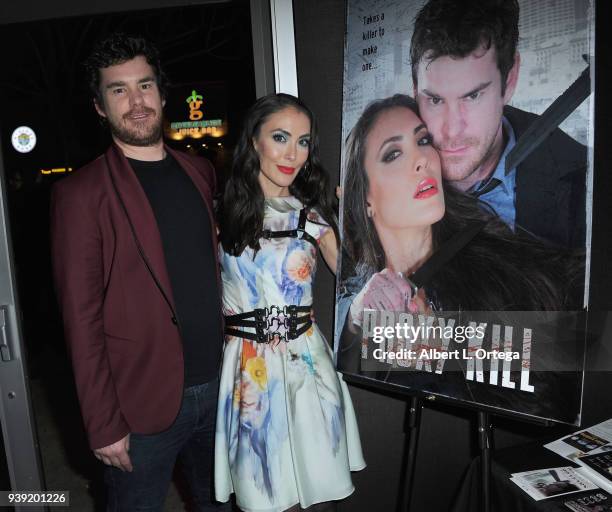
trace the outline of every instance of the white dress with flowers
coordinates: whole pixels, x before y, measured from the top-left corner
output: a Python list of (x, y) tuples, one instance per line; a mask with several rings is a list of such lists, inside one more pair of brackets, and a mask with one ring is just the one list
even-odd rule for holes
[[(247, 512), (280, 512), (298, 503), (304, 508), (315, 503), (345, 498), (354, 490), (349, 471), (365, 468), (353, 406), (347, 387), (333, 365), (330, 348), (315, 323), (296, 339), (281, 343), (276, 347), (242, 338), (226, 337), (220, 387), (215, 450), (215, 486), (217, 500), (225, 502), (235, 491), (238, 507)], [(225, 315), (237, 314), (273, 305), (311, 305), (317, 247), (305, 239), (285, 237), (260, 240), (261, 248), (253, 258), (254, 251), (248, 248), (237, 258), (220, 251)], [(264, 228), (274, 232), (297, 228), (302, 203), (294, 197), (266, 199)], [(308, 213), (305, 231), (318, 241), (329, 228), (316, 212)], [(239, 327), (252, 332), (251, 328)]]

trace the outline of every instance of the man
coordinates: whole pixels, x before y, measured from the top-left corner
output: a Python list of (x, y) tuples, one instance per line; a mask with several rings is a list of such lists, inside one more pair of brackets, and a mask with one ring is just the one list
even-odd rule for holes
[(433, 136), (434, 144), (440, 154), (444, 179), (459, 189), (473, 194), (490, 205), (512, 229), (519, 227), (540, 238), (565, 247), (585, 247), (586, 148), (561, 131), (557, 129), (517, 167), (506, 171), (505, 166), (506, 157), (517, 141), (537, 116), (508, 106), (517, 85), (521, 57), (517, 51), (519, 8), (517, 0), (430, 0), (417, 15), (410, 49), (414, 92), (422, 117)]
[(162, 143), (162, 108), (164, 104), (164, 78), (156, 49), (143, 39), (116, 34), (98, 43), (86, 63), (96, 111), (108, 124), (114, 141), (106, 153), (56, 185), (52, 197), (52, 250), (54, 274), (85, 427), (95, 456), (105, 463), (109, 510), (162, 510), (176, 458), (181, 460), (198, 511), (216, 510), (211, 498), (212, 461), (219, 365), (222, 349), (222, 329), (216, 233), (212, 210), (216, 174), (208, 161), (175, 152)]
[[(520, 56), (517, 50), (519, 9), (517, 0), (429, 0), (417, 14), (410, 49), (414, 96), (418, 102), (420, 114), (433, 137), (433, 142), (440, 155), (444, 180), (460, 190), (473, 194), (486, 203), (514, 230), (525, 231), (545, 241), (562, 247), (585, 248), (586, 170), (587, 159), (586, 148), (558, 128), (516, 168), (505, 171), (506, 157), (523, 133), (538, 116), (508, 106), (517, 85), (520, 65)], [(353, 304), (354, 293), (361, 288), (349, 280), (337, 301), (335, 338), (339, 340), (350, 306), (355, 312), (360, 310), (361, 304)], [(404, 285), (403, 281), (390, 274), (388, 284), (396, 289), (400, 298)]]

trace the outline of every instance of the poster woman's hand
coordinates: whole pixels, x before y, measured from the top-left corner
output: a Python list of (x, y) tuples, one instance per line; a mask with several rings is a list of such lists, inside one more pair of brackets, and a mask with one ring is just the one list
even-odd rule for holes
[(363, 320), (363, 313), (364, 309), (417, 312), (419, 308), (417, 304), (413, 299), (412, 289), (409, 283), (400, 275), (385, 268), (384, 270), (373, 275), (361, 290), (355, 297), (349, 311), (350, 319), (350, 324), (360, 327)]

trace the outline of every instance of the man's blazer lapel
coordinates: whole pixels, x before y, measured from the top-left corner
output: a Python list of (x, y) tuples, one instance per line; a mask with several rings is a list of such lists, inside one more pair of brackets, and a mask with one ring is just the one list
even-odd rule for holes
[(550, 169), (550, 162), (543, 158), (541, 152), (529, 156), (517, 169), (516, 180), (516, 224), (530, 232), (545, 233), (551, 231), (551, 226), (556, 222), (558, 181), (555, 176), (551, 176)]
[[(109, 170), (118, 192), (133, 226), (137, 239), (141, 246), (147, 262), (166, 295), (174, 308), (174, 303), (161, 238), (156, 219), (147, 197), (136, 175), (123, 154), (117, 146), (113, 144), (105, 154)], [(130, 229), (128, 223), (125, 228)], [(110, 194), (115, 194), (113, 189)], [(119, 208), (123, 210), (120, 203)]]
[[(530, 232), (543, 234), (551, 231), (551, 227), (556, 221), (558, 177), (554, 171), (552, 164), (555, 155), (550, 155), (548, 145), (545, 141), (518, 166), (516, 173), (515, 193), (516, 225)], [(504, 114), (512, 126), (517, 140), (521, 137), (535, 116), (522, 113), (511, 107), (504, 108)]]

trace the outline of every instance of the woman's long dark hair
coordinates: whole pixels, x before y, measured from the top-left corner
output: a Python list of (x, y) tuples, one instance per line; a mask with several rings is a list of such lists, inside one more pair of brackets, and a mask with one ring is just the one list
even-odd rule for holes
[(335, 213), (332, 207), (332, 194), (329, 189), (327, 174), (321, 164), (319, 156), (319, 145), (316, 121), (312, 112), (302, 101), (291, 95), (281, 93), (268, 95), (259, 99), (248, 111), (235, 149), (230, 176), (227, 181), (224, 194), (219, 206), (220, 240), (224, 250), (231, 255), (238, 256), (248, 247), (258, 250), (263, 228), (264, 206), (264, 196), (258, 178), (260, 171), (260, 160), (252, 141), (259, 136), (262, 124), (273, 114), (288, 108), (292, 108), (305, 114), (310, 119), (310, 144), (308, 157), (304, 166), (299, 171), (288, 191), (307, 207), (315, 209), (332, 228), (338, 241), (339, 236)]
[[(447, 185), (444, 189), (445, 199), (445, 213), (442, 219), (432, 226), (433, 251), (437, 250), (455, 234), (476, 222), (484, 222), (484, 226), (478, 235), (437, 272), (426, 288), (445, 310), (558, 310), (581, 306), (580, 281), (584, 260), (582, 255), (573, 255), (562, 249), (545, 244), (525, 233), (514, 233), (492, 212), (476, 199)], [(377, 120), (383, 112), (397, 108), (406, 108), (418, 115), (416, 102), (404, 94), (372, 102), (365, 110), (349, 135), (345, 159), (343, 247), (362, 282), (385, 267), (385, 254), (374, 225), (366, 210), (368, 179), (364, 164), (366, 139)], [(348, 269), (342, 268), (343, 278), (349, 278)]]

